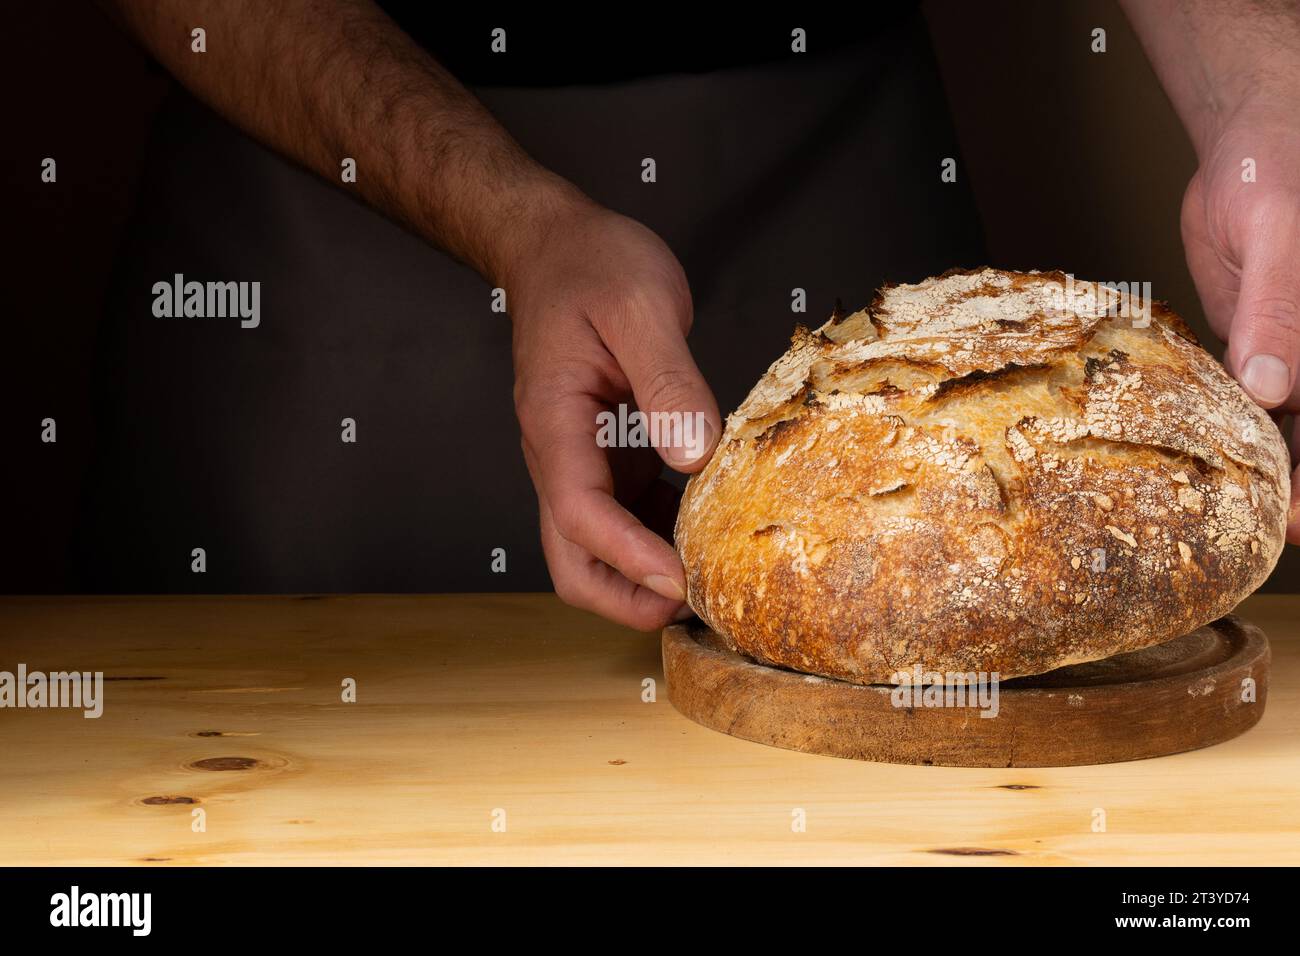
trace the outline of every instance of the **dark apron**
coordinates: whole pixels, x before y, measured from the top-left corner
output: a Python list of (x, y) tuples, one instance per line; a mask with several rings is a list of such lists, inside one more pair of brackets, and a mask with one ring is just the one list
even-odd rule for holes
[[(536, 502), (523, 462), (512, 408), (509, 319), (491, 311), (489, 287), (478, 276), (330, 185), (258, 146), (188, 98), (178, 94), (161, 115), (129, 240), (122, 253), (100, 342), (100, 448), (88, 490), (79, 552), (83, 591), (238, 592), (535, 590), (550, 587), (537, 535)], [(907, 281), (983, 261), (981, 235), (960, 165), (957, 185), (940, 182), (941, 160), (959, 155), (920, 16), (845, 50), (773, 64), (560, 88), (483, 87), (475, 92), (532, 155), (606, 205), (653, 227), (681, 259), (692, 285), (696, 317), (690, 345), (725, 415), (787, 344), (793, 325), (823, 322), (837, 299), (861, 307), (883, 281)], [(154, 317), (152, 287), (177, 273), (193, 280), (261, 281), (261, 326), (244, 330), (236, 319)], [(790, 312), (794, 288), (807, 290), (808, 314)], [(641, 160), (656, 159), (658, 182), (641, 182)], [(191, 573), (191, 551), (205, 548), (207, 573)], [(340, 441), (343, 418), (356, 419), (356, 444)], [(506, 549), (506, 574), (491, 569), (495, 548)]]

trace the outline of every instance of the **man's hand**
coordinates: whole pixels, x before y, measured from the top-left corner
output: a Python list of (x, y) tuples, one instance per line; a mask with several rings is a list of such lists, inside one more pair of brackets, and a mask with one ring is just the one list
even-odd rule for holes
[[(708, 427), (689, 449), (663, 448), (665, 461), (685, 472), (702, 467), (720, 431), (716, 405), (691, 358), (684, 339), (693, 317), (689, 290), (678, 262), (657, 236), (637, 223), (593, 205), (577, 188), (535, 163), (473, 96), (368, 0), (302, 0), (291, 5), (258, 0), (101, 0), (106, 6), (189, 90), (253, 136), (337, 184), (341, 159), (354, 157), (359, 172), (354, 188), (369, 202), (506, 289), (515, 332), (516, 396), (527, 462), (538, 492), (544, 548), (557, 592), (567, 601), (638, 628), (652, 629), (683, 613), (684, 579), (680, 561), (667, 540), (644, 526), (620, 501), (633, 507), (669, 537), (676, 496), (671, 486), (657, 480), (663, 463), (650, 449), (601, 449), (596, 442), (597, 412), (626, 401), (644, 412), (702, 412)], [(199, 22), (208, 30), (209, 53), (191, 54), (188, 31)]]
[[(693, 318), (688, 283), (676, 258), (653, 232), (632, 220), (589, 204), (579, 203), (556, 216), (501, 274), (514, 324), (515, 394), (525, 458), (538, 495), (543, 546), (556, 590), (564, 601), (640, 629), (653, 629), (686, 614), (682, 564), (668, 542), (677, 496), (673, 487), (659, 479), (663, 461), (682, 472), (694, 472), (704, 465), (720, 432), (717, 406), (693, 361), (684, 339)], [(598, 447), (598, 414), (623, 402), (646, 413), (704, 414), (705, 430), (691, 444), (640, 450)], [(664, 538), (641, 523), (636, 513), (666, 534)]]
[[(1300, 204), (1300, 99), (1298, 95), (1283, 117), (1272, 104), (1250, 104), (1228, 120), (1188, 188), (1183, 207), (1182, 228), (1189, 267), (1214, 332), (1229, 343), (1224, 364), (1258, 404), (1279, 414), (1300, 412)], [(1293, 473), (1288, 541), (1300, 544), (1300, 471)], [(1243, 158), (1254, 164), (1256, 182), (1243, 182)], [(1292, 427), (1292, 452), (1300, 452), (1300, 425)]]
[[(1200, 165), (1187, 190), (1182, 211), (1182, 230), (1189, 267), (1213, 331), (1229, 343), (1224, 364), (1256, 402), (1279, 416), (1300, 412), (1300, 190), (1300, 5), (1251, 0), (1207, 3), (1202, 0), (1126, 0), (1126, 8), (1197, 150)], [(1287, 540), (1300, 544), (1300, 470), (1293, 472)], [(1300, 458), (1300, 425), (1297, 421), (1292, 434), (1292, 455)]]

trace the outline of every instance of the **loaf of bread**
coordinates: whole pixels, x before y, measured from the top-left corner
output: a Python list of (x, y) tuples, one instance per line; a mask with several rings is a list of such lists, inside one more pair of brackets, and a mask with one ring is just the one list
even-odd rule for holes
[(760, 662), (860, 683), (898, 683), (898, 673), (1030, 675), (1167, 641), (1224, 615), (1265, 580), (1283, 548), (1290, 469), (1281, 433), (1167, 307), (1062, 274), (955, 270), (914, 285), (888, 286), (865, 311), (835, 315), (817, 331), (797, 328), (791, 345), (729, 418), (713, 459), (687, 486), (675, 529), (692, 609), (737, 650)]

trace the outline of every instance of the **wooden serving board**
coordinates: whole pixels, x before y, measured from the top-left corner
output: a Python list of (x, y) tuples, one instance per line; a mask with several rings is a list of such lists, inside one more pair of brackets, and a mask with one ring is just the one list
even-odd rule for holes
[(798, 751), (880, 762), (969, 767), (1043, 767), (1109, 763), (1161, 756), (1207, 747), (1238, 736), (1261, 719), (1267, 698), (1270, 650), (1262, 630), (1232, 615), (1162, 645), (998, 684), (996, 704), (989, 694), (967, 706), (936, 705), (939, 693), (911, 698), (886, 685), (859, 685), (760, 664), (732, 650), (723, 639), (698, 620), (668, 627), (662, 634), (662, 652), (669, 697), (678, 711), (704, 726), (751, 741)]

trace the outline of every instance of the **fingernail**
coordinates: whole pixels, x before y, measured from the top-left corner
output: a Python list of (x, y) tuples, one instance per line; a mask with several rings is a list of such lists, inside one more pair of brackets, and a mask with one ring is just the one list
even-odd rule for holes
[(672, 619), (675, 622), (680, 622), (695, 616), (695, 613), (689, 605), (683, 605), (683, 607), (676, 612)]
[(711, 447), (714, 429), (703, 413), (684, 414), (681, 432), (675, 436), (673, 441), (665, 450), (667, 459), (671, 465), (678, 466), (688, 465), (698, 460)]
[(685, 600), (685, 594), (681, 584), (669, 577), (655, 574), (647, 576), (641, 583), (646, 587), (658, 594), (671, 600), (680, 602)]
[(1279, 357), (1269, 354), (1260, 354), (1251, 357), (1245, 364), (1242, 371), (1241, 382), (1250, 395), (1261, 404), (1276, 405), (1285, 400), (1289, 392), (1290, 376), (1286, 363)]

